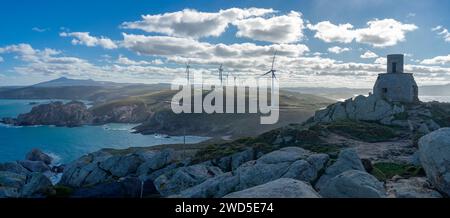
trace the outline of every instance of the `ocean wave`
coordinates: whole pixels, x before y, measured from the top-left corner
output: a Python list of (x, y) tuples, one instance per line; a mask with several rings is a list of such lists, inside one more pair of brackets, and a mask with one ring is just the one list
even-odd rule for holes
[(1, 123), (0, 122), (0, 127), (9, 128), (23, 128), (23, 126), (18, 126), (9, 124)]

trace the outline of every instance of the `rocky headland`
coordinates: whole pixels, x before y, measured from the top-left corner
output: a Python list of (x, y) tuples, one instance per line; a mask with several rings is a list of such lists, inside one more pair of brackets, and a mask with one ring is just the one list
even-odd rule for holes
[(108, 107), (108, 110), (101, 110), (98, 108), (88, 108), (83, 102), (73, 101), (66, 103), (57, 101), (46, 104), (38, 105), (32, 108), (30, 112), (24, 114), (20, 114), (17, 118), (3, 118), (1, 122), (7, 124), (20, 126), (43, 125), (51, 125), (72, 127), (86, 125), (95, 125), (109, 123), (140, 123), (147, 119), (151, 115), (145, 104), (137, 102), (124, 105), (115, 105), (111, 107)]

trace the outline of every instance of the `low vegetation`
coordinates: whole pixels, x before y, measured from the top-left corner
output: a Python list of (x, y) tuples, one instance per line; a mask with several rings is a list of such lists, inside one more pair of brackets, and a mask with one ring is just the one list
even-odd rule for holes
[(366, 142), (379, 142), (391, 140), (399, 136), (398, 135), (395, 129), (387, 126), (374, 123), (358, 121), (346, 120), (336, 121), (325, 125), (326, 129), (330, 131)]
[(420, 167), (408, 164), (393, 163), (387, 162), (374, 163), (373, 168), (371, 173), (378, 179), (382, 181), (387, 181), (385, 180), (390, 179), (396, 175), (406, 178), (418, 176), (424, 176), (424, 172), (422, 168)]

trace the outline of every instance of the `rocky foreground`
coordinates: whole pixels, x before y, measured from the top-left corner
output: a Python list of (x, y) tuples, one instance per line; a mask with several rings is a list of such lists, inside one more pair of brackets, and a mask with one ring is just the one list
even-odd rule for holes
[(450, 128), (442, 128), (421, 138), (419, 144), (420, 163), (426, 173), (426, 177), (417, 176), (406, 178), (397, 175), (385, 181), (381, 181), (373, 173), (373, 166), (360, 158), (355, 148), (347, 148), (340, 151), (336, 159), (325, 153), (312, 152), (299, 147), (285, 147), (266, 153), (257, 148), (251, 148), (220, 158), (197, 163), (190, 159), (184, 158), (182, 152), (171, 149), (156, 150), (140, 149), (130, 151), (104, 150), (89, 154), (64, 167), (61, 180), (55, 185), (50, 182), (49, 175), (59, 173), (61, 168), (49, 166), (52, 158), (35, 149), (27, 155), (27, 160), (0, 164), (0, 196), (13, 198), (20, 197), (74, 197), (78, 198), (95, 197), (171, 197), (194, 198), (224, 197), (231, 198), (263, 197), (312, 198), (324, 197), (331, 198), (379, 198), (390, 197), (425, 198), (448, 197), (450, 193)]
[[(345, 198), (349, 197), (362, 198), (438, 198), (450, 196), (450, 128), (445, 128), (450, 120), (447, 105), (432, 103), (420, 103), (413, 105), (399, 105), (363, 97), (358, 97), (342, 103), (338, 103), (316, 113), (314, 117), (303, 125), (291, 125), (265, 133), (257, 137), (240, 139), (234, 141), (207, 145), (193, 152), (187, 152), (186, 148), (179, 146), (168, 148), (131, 148), (123, 150), (104, 149), (84, 156), (65, 166), (51, 167), (51, 159), (41, 152), (36, 150), (30, 152), (25, 161), (0, 164), (0, 197), (68, 197), (79, 198), (102, 197), (138, 197), (227, 198), (270, 197), (279, 198)], [(49, 179), (61, 172), (61, 179), (53, 185)]]

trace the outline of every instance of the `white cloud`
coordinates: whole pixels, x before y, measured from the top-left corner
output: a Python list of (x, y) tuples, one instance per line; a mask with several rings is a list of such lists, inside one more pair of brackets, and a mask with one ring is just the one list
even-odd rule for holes
[(437, 26), (431, 29), (433, 32), (437, 32), (437, 34), (443, 38), (446, 42), (450, 42), (450, 32), (445, 28), (439, 25), (440, 26)]
[(157, 59), (149, 61), (138, 61), (132, 60), (120, 54), (116, 61), (117, 64), (126, 65), (160, 65), (164, 63), (161, 59)]
[(125, 29), (137, 29), (145, 31), (165, 34), (171, 36), (197, 38), (211, 36), (220, 36), (227, 28), (229, 24), (238, 20), (255, 16), (260, 16), (274, 12), (273, 9), (250, 8), (246, 9), (235, 8), (225, 9), (215, 13), (201, 12), (190, 9), (185, 9), (181, 11), (152, 15), (143, 15), (141, 21), (127, 22), (122, 23), (121, 27)]
[(140, 54), (169, 57), (173, 59), (176, 56), (182, 58), (188, 58), (193, 59), (197, 58), (205, 60), (233, 58), (258, 58), (262, 56), (272, 56), (275, 49), (280, 56), (285, 56), (298, 57), (310, 50), (307, 46), (302, 44), (280, 44), (266, 45), (262, 46), (251, 43), (232, 44), (228, 45), (224, 44), (212, 44), (191, 39), (166, 36), (149, 36), (129, 34), (123, 33), (124, 38), (122, 45), (127, 48)]
[(366, 59), (377, 58), (378, 56), (378, 55), (371, 51), (367, 51), (359, 57), (362, 57), (360, 58)]
[(308, 28), (316, 31), (315, 37), (327, 42), (334, 42), (349, 43), (354, 40), (359, 43), (369, 44), (375, 47), (384, 47), (396, 45), (397, 43), (405, 40), (406, 33), (417, 29), (418, 27), (413, 24), (404, 24), (393, 19), (385, 19), (381, 20), (375, 19), (367, 22), (367, 28), (354, 29), (350, 23), (335, 25), (328, 21), (321, 22), (315, 25), (309, 24)]
[(350, 51), (350, 48), (346, 48), (345, 46), (344, 48), (337, 46), (332, 47), (328, 48), (328, 51), (332, 53), (339, 54), (343, 52)]
[(351, 24), (347, 23), (348, 24), (343, 24), (335, 25), (328, 21), (324, 21), (322, 22), (315, 24), (317, 25), (308, 24), (307, 27), (312, 30), (316, 30), (315, 37), (329, 43), (330, 42), (334, 42), (349, 43), (354, 39), (354, 35), (353, 30), (350, 30), (354, 27)]
[(276, 16), (268, 18), (257, 17), (239, 20), (232, 23), (237, 26), (238, 30), (236, 34), (237, 37), (244, 37), (256, 40), (262, 41), (266, 41), (276, 43), (291, 43), (299, 41), (303, 36), (304, 23), (301, 17), (301, 13), (291, 11), (288, 15)]
[(106, 49), (114, 49), (118, 48), (118, 47), (115, 42), (114, 43), (111, 39), (101, 36), (102, 37), (97, 37), (91, 36), (89, 32), (63, 32), (59, 34), (62, 37), (73, 37), (72, 42), (72, 44), (77, 45), (85, 45), (89, 47), (100, 46)]
[(433, 65), (439, 65), (450, 64), (450, 55), (446, 55), (448, 56), (437, 56), (433, 58), (429, 59), (425, 59), (419, 63), (422, 63), (420, 64)]
[(0, 63), (3, 62), (4, 62), (3, 56), (2, 58), (0, 55)]
[(386, 65), (387, 63), (387, 58), (383, 57), (378, 57), (380, 58), (376, 58), (374, 62), (375, 64)]

